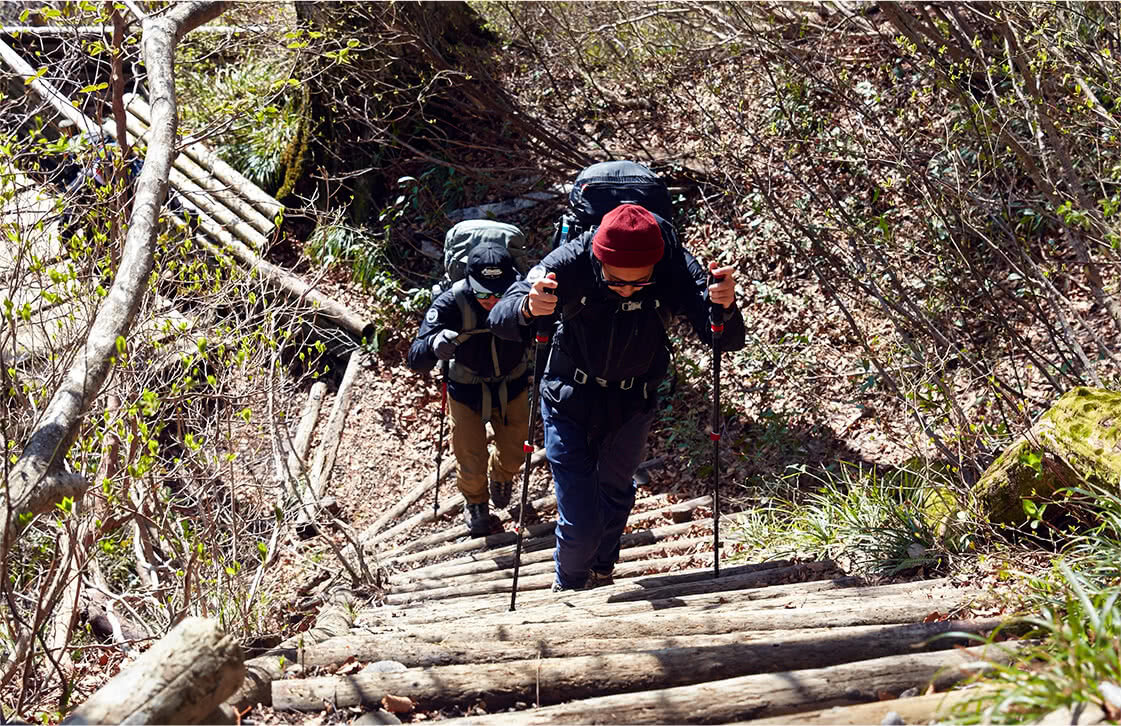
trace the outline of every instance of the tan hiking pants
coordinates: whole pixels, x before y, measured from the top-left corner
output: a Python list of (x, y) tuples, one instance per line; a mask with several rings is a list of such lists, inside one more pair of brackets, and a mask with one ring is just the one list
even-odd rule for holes
[(514, 481), (524, 460), (523, 443), (527, 434), (528, 420), (528, 391), (524, 391), (507, 404), (507, 416), (504, 424), (496, 409), (492, 416), (491, 426), (494, 431), (495, 451), (489, 452), (487, 447), (485, 425), (480, 414), (466, 405), (448, 398), (452, 447), (456, 460), (457, 485), (467, 502), (474, 504), (488, 501), (488, 477), (496, 481)]

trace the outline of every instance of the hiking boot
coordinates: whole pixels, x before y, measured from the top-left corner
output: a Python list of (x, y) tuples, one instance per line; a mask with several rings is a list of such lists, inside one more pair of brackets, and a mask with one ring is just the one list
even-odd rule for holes
[(513, 488), (513, 481), (497, 481), (491, 480), (489, 484), (491, 502), (496, 509), (503, 509), (509, 506)]
[(489, 509), (486, 501), (477, 504), (465, 503), (464, 511), (465, 523), (468, 528), (470, 536), (480, 536), (489, 533), (491, 525)]
[(615, 584), (614, 582), (612, 571), (605, 572), (601, 572), (594, 570), (590, 570), (586, 588), (588, 589)]
[(578, 590), (586, 589), (587, 588), (580, 588), (566, 587), (562, 585), (558, 579), (554, 579), (554, 581), (551, 587), (551, 593), (568, 592), (574, 592)]
[(590, 577), (582, 587), (566, 587), (562, 585), (558, 579), (554, 576), (554, 581), (551, 587), (551, 592), (555, 593), (562, 592), (573, 592), (591, 589), (592, 585), (592, 581)]

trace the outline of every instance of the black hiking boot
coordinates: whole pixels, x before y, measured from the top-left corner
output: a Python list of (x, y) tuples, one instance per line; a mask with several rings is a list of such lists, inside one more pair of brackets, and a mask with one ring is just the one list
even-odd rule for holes
[(573, 592), (587, 590), (592, 587), (590, 578), (582, 587), (566, 587), (562, 585), (558, 578), (555, 575), (554, 581), (551, 587), (551, 593), (568, 592)]
[(591, 589), (596, 587), (612, 585), (614, 582), (612, 571), (602, 572), (592, 569), (589, 573), (586, 588)]
[(576, 591), (578, 588), (564, 587), (558, 579), (554, 579), (554, 581), (551, 587), (551, 593), (570, 592)]
[(484, 501), (476, 504), (466, 503), (464, 509), (465, 523), (471, 536), (480, 536), (488, 534), (491, 528), (491, 519), (489, 511), (488, 503)]
[(497, 481), (491, 480), (489, 485), (491, 504), (498, 509), (503, 509), (509, 506), (513, 489), (513, 481)]

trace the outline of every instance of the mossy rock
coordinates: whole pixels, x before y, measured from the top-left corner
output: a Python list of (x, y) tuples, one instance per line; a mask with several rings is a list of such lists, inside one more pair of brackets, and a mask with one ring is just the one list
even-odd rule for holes
[[(984, 473), (973, 489), (974, 497), (990, 522), (1015, 526), (1024, 523), (1028, 518), (1024, 510), (1023, 500), (1044, 498), (1062, 488), (1076, 486), (1088, 481), (1116, 492), (1121, 476), (1121, 392), (1079, 386), (1064, 394), (1036, 423), (1029, 431), (1006, 449)], [(931, 503), (928, 512), (935, 520), (948, 521), (958, 510), (951, 495)]]

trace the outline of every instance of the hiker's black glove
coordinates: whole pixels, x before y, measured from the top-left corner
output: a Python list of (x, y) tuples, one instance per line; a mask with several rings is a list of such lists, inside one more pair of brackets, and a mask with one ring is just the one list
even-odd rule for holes
[(453, 358), (458, 344), (455, 339), (459, 336), (459, 332), (444, 329), (437, 333), (432, 339), (431, 345), (436, 357), (442, 360), (449, 360)]

